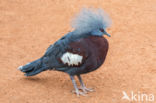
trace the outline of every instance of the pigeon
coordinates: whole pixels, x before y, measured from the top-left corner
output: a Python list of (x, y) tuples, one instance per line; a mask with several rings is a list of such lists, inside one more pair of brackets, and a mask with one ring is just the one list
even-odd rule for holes
[[(25, 76), (33, 76), (47, 70), (52, 70), (59, 71), (67, 73), (70, 77), (73, 85), (74, 86), (74, 90), (73, 92), (78, 96), (83, 95), (87, 95), (85, 94), (94, 90), (91, 88), (87, 88), (83, 82), (81, 76), (83, 74), (84, 74), (97, 70), (104, 62), (108, 51), (109, 45), (107, 39), (103, 36), (106, 35), (110, 38), (110, 34), (106, 33), (106, 28), (110, 27), (112, 22), (110, 18), (106, 12), (105, 13), (103, 9), (95, 8), (83, 8), (72, 20), (71, 25), (73, 29), (73, 31), (69, 32), (53, 44), (49, 46), (43, 56), (36, 60), (26, 64), (27, 65), (19, 66), (18, 69), (23, 72)], [(77, 76), (79, 80), (81, 88), (78, 88), (74, 76)]]

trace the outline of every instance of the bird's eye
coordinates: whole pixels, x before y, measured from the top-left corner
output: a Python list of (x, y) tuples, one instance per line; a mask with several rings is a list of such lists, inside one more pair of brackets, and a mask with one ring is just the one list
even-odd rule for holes
[(101, 28), (100, 31), (103, 32), (104, 32), (104, 29)]

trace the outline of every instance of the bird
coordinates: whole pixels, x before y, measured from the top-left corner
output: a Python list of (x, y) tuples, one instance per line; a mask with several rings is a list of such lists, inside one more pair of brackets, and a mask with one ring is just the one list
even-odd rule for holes
[[(69, 32), (66, 34), (61, 38), (54, 43), (50, 45), (46, 51), (43, 56), (36, 60), (26, 64), (27, 65), (19, 66), (18, 68), (22, 73), (23, 71), (25, 76), (34, 76), (42, 72), (47, 70), (51, 70), (60, 71), (68, 74), (69, 75), (71, 80), (74, 87), (74, 91), (73, 92), (78, 96), (83, 95), (83, 96), (90, 92), (95, 91), (91, 88), (87, 88), (83, 82), (81, 75), (84, 74), (97, 70), (104, 62), (109, 48), (109, 44), (107, 39), (103, 36), (106, 35), (109, 37), (111, 35), (106, 32), (106, 28), (110, 27), (112, 23), (112, 22), (109, 16), (103, 9), (97, 8), (82, 8), (78, 14), (74, 16), (74, 17), (71, 22), (71, 25), (73, 29), (73, 31)], [(79, 78), (78, 79), (80, 83), (80, 88), (78, 88), (78, 87), (75, 80), (75, 76)]]

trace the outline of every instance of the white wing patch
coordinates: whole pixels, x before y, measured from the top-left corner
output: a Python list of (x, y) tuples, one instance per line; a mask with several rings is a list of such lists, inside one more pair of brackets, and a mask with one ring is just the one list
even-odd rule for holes
[(82, 62), (83, 57), (81, 55), (75, 54), (68, 52), (66, 52), (66, 54), (65, 52), (61, 58), (62, 61), (65, 65), (66, 63), (70, 66), (77, 65)]

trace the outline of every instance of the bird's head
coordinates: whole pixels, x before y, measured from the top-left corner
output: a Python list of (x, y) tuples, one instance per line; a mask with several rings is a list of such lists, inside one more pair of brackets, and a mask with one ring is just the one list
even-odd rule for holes
[(72, 23), (72, 27), (76, 29), (75, 30), (78, 34), (91, 33), (89, 34), (99, 36), (106, 35), (110, 37), (110, 36), (111, 35), (106, 32), (106, 28), (110, 27), (112, 22), (108, 15), (101, 9), (84, 8), (83, 8), (77, 16), (73, 19)]
[(104, 28), (100, 28), (100, 29), (93, 30), (91, 33), (91, 35), (101, 36), (104, 35), (108, 35), (106, 36), (111, 37), (111, 35), (107, 33), (105, 29)]

